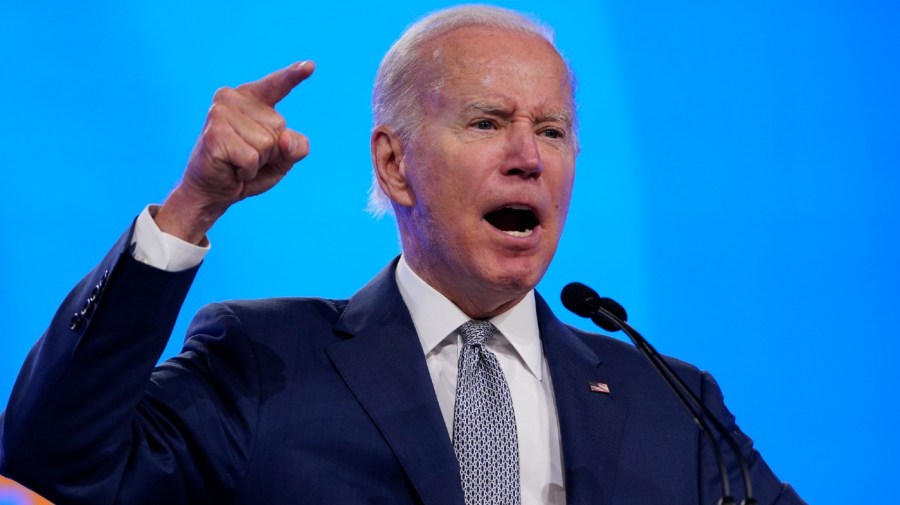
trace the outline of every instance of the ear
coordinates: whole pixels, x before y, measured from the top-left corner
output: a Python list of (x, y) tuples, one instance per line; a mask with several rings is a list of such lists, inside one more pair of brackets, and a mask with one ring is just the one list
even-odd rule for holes
[(379, 125), (373, 129), (370, 142), (372, 161), (378, 183), (394, 204), (404, 206), (412, 206), (415, 202), (415, 198), (407, 176), (407, 164), (405, 163), (403, 145), (400, 139), (390, 127), (383, 125)]

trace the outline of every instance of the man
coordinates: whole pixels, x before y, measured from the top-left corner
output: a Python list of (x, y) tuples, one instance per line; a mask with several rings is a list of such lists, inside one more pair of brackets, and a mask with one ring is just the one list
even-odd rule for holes
[[(374, 92), (375, 124), (371, 139), (376, 202), (387, 199), (396, 217), (404, 253), (349, 300), (276, 299), (213, 305), (196, 316), (182, 354), (152, 370), (202, 257), (208, 230), (233, 203), (271, 189), (308, 150), (306, 138), (288, 128), (273, 106), (313, 72), (312, 62), (297, 63), (255, 82), (217, 92), (205, 126), (181, 182), (160, 208), (146, 210), (95, 270), (71, 292), (23, 368), (2, 422), (0, 471), (61, 503), (595, 503), (600, 504), (713, 503), (722, 495), (711, 450), (663, 384), (634, 349), (615, 340), (574, 330), (559, 322), (534, 290), (554, 255), (568, 210), (578, 147), (570, 72), (541, 27), (513, 12), (485, 7), (464, 7), (433, 14), (410, 28), (382, 61)], [(779, 482), (735, 425), (712, 378), (687, 365), (672, 362), (682, 376), (742, 444), (759, 503), (803, 503), (789, 487)], [(734, 455), (728, 455), (733, 489), (740, 495)], [(592, 392), (588, 383), (602, 380), (608, 391)]]

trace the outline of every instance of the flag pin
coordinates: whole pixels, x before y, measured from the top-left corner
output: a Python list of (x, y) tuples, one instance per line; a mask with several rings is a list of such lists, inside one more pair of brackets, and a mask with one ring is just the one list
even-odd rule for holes
[(610, 390), (609, 386), (605, 383), (599, 382), (589, 382), (590, 391), (598, 393), (610, 394)]

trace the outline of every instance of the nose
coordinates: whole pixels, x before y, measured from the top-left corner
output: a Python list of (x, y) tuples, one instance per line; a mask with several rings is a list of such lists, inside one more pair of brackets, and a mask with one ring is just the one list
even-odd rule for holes
[(543, 170), (540, 152), (536, 136), (531, 126), (526, 124), (517, 124), (509, 129), (506, 145), (506, 163), (503, 171), (504, 175), (517, 176), (524, 178), (538, 178)]

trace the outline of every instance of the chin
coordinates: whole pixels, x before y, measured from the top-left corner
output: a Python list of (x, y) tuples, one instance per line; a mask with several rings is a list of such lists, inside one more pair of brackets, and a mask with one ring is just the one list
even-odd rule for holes
[(540, 263), (509, 260), (510, 264), (503, 265), (501, 259), (501, 264), (494, 270), (493, 274), (489, 276), (492, 285), (497, 287), (499, 291), (518, 294), (523, 294), (535, 287), (542, 277), (548, 265)]

